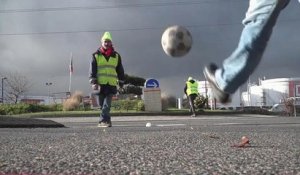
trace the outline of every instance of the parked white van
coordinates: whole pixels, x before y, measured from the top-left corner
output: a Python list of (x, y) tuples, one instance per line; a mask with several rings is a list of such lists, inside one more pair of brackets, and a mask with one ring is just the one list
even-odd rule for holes
[[(288, 110), (288, 106), (287, 106), (284, 104), (274, 104), (271, 109), (268, 110), (271, 112), (289, 112)], [(295, 106), (297, 110), (298, 112), (300, 108), (300, 105), (298, 105), (296, 104)], [(293, 105), (291, 109), (290, 107), (290, 110), (294, 111), (293, 107), (294, 109)]]
[(271, 112), (282, 112), (286, 111), (286, 106), (283, 104), (274, 104), (271, 109), (268, 110)]

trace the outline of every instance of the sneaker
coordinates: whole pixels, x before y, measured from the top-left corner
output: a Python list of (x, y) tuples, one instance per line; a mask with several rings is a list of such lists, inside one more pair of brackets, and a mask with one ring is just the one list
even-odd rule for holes
[(192, 117), (196, 117), (196, 114), (195, 113), (190, 116)]
[(207, 80), (211, 86), (213, 94), (217, 101), (218, 101), (224, 104), (230, 101), (230, 94), (225, 92), (219, 88), (219, 87), (216, 81), (215, 76), (215, 71), (216, 71), (218, 67), (214, 64), (212, 62), (211, 64), (205, 67), (204, 70), (204, 74)]
[(110, 120), (108, 123), (108, 127), (112, 127), (112, 122)]
[(111, 127), (112, 125), (111, 121), (107, 122), (108, 121), (100, 121), (98, 125), (98, 127)]

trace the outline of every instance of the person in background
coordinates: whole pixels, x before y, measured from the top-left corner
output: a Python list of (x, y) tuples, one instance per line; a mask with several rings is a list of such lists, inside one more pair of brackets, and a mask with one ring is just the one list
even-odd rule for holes
[(194, 101), (198, 95), (198, 82), (196, 81), (191, 77), (190, 76), (186, 82), (184, 89), (184, 93), (185, 93), (188, 99), (190, 107), (190, 111), (192, 112), (192, 115), (190, 116), (195, 117), (196, 115)]
[(92, 59), (90, 63), (89, 81), (92, 86), (93, 90), (99, 90), (99, 103), (101, 112), (100, 113), (100, 118), (99, 122), (98, 127), (111, 127), (112, 125), (110, 113), (111, 104), (113, 95), (117, 94), (117, 87), (123, 88), (125, 76), (120, 54), (116, 52), (113, 46), (111, 34), (109, 32), (105, 32), (101, 39), (101, 46), (96, 52), (92, 54)]
[(231, 96), (240, 86), (246, 82), (250, 75), (254, 72), (255, 68), (259, 65), (262, 57), (272, 33), (273, 28), (281, 11), (287, 6), (290, 0), (249, 0), (249, 6), (246, 15), (245, 19), (243, 20), (244, 28), (241, 34), (238, 46), (230, 56), (224, 60), (222, 66), (218, 67), (215, 63), (211, 63), (203, 69), (204, 74), (212, 89), (212, 92), (217, 101), (222, 103), (226, 103), (230, 101)]

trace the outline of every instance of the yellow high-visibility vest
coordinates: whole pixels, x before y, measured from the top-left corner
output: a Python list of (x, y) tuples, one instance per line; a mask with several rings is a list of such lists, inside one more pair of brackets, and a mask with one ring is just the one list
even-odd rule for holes
[(196, 94), (198, 94), (198, 83), (196, 81), (193, 83), (192, 83), (189, 81), (186, 82), (187, 86), (187, 90), (185, 91), (187, 91), (187, 95)]
[(107, 62), (105, 57), (101, 54), (96, 54), (95, 56), (97, 63), (97, 80), (100, 85), (103, 84), (108, 84), (116, 87), (118, 79), (116, 69), (117, 66), (119, 61), (119, 57), (118, 54), (115, 54), (115, 57), (110, 56), (110, 57)]

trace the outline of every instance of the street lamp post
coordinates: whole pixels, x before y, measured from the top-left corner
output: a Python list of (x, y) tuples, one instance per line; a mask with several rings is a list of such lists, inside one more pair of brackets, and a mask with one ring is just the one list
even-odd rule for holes
[(4, 103), (4, 80), (8, 78), (4, 77), (2, 77), (1, 80), (2, 85), (2, 89), (1, 94), (2, 94), (1, 99), (1, 103)]
[(52, 84), (52, 82), (46, 82), (46, 86), (48, 86), (48, 102), (50, 105), (50, 87)]

